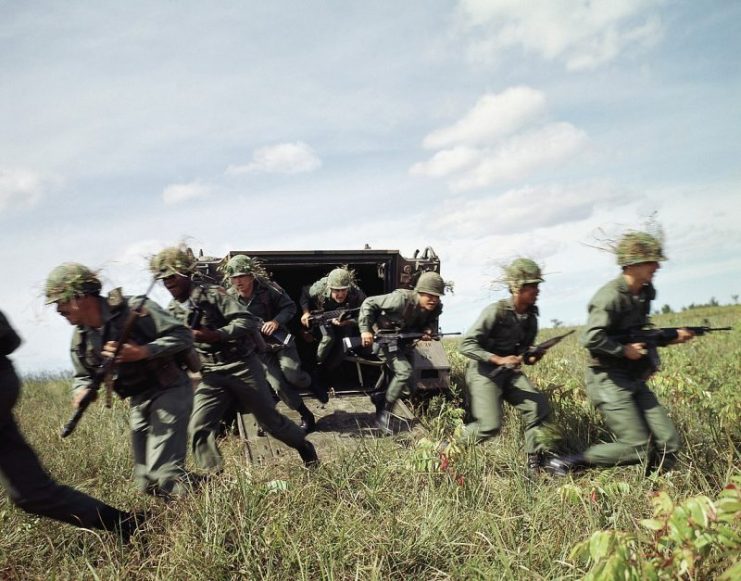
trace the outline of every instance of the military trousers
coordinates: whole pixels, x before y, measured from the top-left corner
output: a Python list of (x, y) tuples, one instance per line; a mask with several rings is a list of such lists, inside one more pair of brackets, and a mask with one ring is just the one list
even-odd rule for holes
[(473, 360), (468, 363), (466, 371), (466, 394), (469, 414), (474, 419), (464, 427), (464, 438), (477, 443), (496, 436), (501, 430), (503, 418), (503, 401), (507, 402), (518, 410), (524, 423), (525, 445), (526, 453), (535, 453), (545, 450), (546, 446), (539, 436), (543, 425), (550, 420), (552, 411), (547, 397), (533, 386), (526, 376), (518, 370), (502, 369), (493, 380), (488, 375), (496, 368), (490, 364)]
[(193, 394), (191, 382), (184, 373), (183, 380), (168, 388), (154, 387), (141, 394), (130, 397), (130, 421), (135, 483), (139, 490), (149, 494), (166, 496), (183, 494), (188, 486), (185, 465), (188, 437), (188, 423), (193, 407)]
[(291, 342), (291, 344), (275, 351), (268, 351), (260, 355), (267, 381), (280, 398), (290, 409), (297, 410), (302, 406), (303, 402), (298, 390), (307, 389), (311, 383), (311, 376), (301, 368), (301, 363), (295, 343)]
[(26, 512), (82, 527), (111, 530), (128, 515), (86, 494), (55, 482), (42, 466), (38, 458), (19, 430), (12, 413), (12, 409), (19, 395), (20, 383), (9, 361), (0, 361), (0, 483), (7, 491), (13, 503)]
[(403, 393), (412, 394), (416, 391), (416, 387), (413, 383), (413, 366), (412, 362), (413, 352), (413, 347), (402, 347), (394, 351), (389, 350), (385, 345), (381, 350), (381, 354), (391, 372), (391, 378), (387, 386), (385, 398), (387, 403), (392, 403), (396, 401), (401, 397)]
[(195, 463), (201, 469), (217, 471), (223, 469), (223, 459), (216, 443), (216, 437), (219, 430), (219, 424), (227, 410), (233, 406), (237, 407), (240, 413), (252, 413), (265, 430), (277, 439), (294, 448), (301, 448), (305, 443), (304, 433), (298, 426), (276, 410), (265, 376), (262, 364), (255, 354), (251, 354), (243, 361), (207, 366), (202, 370), (202, 379), (195, 392), (194, 407), (189, 428), (192, 440), (192, 450)]
[[(608, 466), (643, 462), (654, 463), (663, 463), (664, 468), (670, 468), (675, 454), (681, 447), (680, 438), (667, 412), (644, 381), (633, 377), (625, 371), (599, 367), (588, 367), (586, 374), (587, 393), (591, 403), (599, 410), (614, 438), (613, 442), (593, 445), (583, 453), (585, 458), (591, 465)], [(652, 457), (648, 457), (652, 440), (653, 442)]]

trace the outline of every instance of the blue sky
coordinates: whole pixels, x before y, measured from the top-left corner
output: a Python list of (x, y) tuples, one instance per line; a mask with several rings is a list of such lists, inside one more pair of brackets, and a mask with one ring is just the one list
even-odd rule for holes
[(27, 341), (14, 357), (22, 372), (68, 368), (69, 325), (41, 300), (44, 278), (59, 262), (78, 261), (101, 270), (106, 289), (120, 285), (133, 294), (147, 289), (146, 256), (186, 238), (212, 256), (237, 248), (280, 249), (384, 248), (410, 254), (429, 245), (443, 258), (443, 276), (455, 281), (456, 293), (445, 300), (444, 331), (465, 330), (486, 304), (504, 295), (489, 287), (501, 264), (523, 254), (542, 262), (548, 277), (540, 296), (542, 322), (582, 323), (590, 294), (618, 271), (611, 256), (589, 247), (600, 228), (610, 234), (639, 226), (655, 211), (666, 232), (668, 261), (657, 275), (658, 303), (677, 307), (714, 298), (729, 303), (741, 281), (741, 172), (736, 149), (741, 137), (741, 4), (730, 1), (609, 0), (341, 2), (0, 2), (0, 233), (4, 255), (0, 306)]

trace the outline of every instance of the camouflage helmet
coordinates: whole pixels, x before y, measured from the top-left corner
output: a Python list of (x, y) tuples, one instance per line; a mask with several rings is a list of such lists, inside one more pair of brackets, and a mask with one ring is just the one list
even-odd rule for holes
[(618, 265), (622, 267), (648, 262), (657, 262), (667, 260), (663, 253), (662, 244), (661, 240), (657, 237), (645, 232), (637, 231), (626, 233), (620, 240), (615, 249)]
[(257, 278), (266, 279), (270, 277), (259, 259), (253, 258), (239, 253), (231, 258), (218, 269), (224, 274), (224, 281), (227, 282), (232, 277), (247, 275), (251, 275)]
[(415, 286), (414, 291), (437, 296), (441, 296), (445, 294), (445, 282), (441, 276), (436, 272), (427, 271), (421, 274)]
[(504, 268), (504, 277), (507, 284), (511, 291), (516, 291), (528, 284), (538, 284), (544, 282), (540, 266), (534, 260), (527, 258), (516, 258), (511, 264)]
[(45, 288), (46, 304), (52, 304), (60, 301), (67, 302), (73, 298), (85, 295), (94, 295), (99, 293), (102, 286), (97, 274), (82, 264), (70, 262), (61, 264), (51, 271), (46, 280)]
[(159, 252), (150, 259), (150, 270), (155, 277), (159, 279), (163, 279), (173, 275), (178, 275), (188, 277), (195, 272), (196, 259), (192, 252), (189, 248), (179, 247), (168, 247)]
[(347, 268), (335, 268), (327, 275), (327, 286), (329, 289), (336, 290), (348, 289), (352, 285), (353, 279), (352, 273)]

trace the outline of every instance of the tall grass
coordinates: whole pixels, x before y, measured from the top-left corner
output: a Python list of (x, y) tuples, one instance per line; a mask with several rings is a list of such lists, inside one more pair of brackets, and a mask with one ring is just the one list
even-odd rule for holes
[[(454, 448), (444, 462), (434, 449), (441, 438), (453, 438), (461, 416), (453, 401), (437, 398), (428, 405), (421, 423), (427, 431), (396, 438), (358, 438), (355, 449), (319, 448), (324, 464), (313, 473), (303, 469), (292, 455), (271, 466), (246, 466), (236, 437), (223, 442), (227, 469), (187, 498), (166, 504), (138, 495), (132, 486), (126, 405), (118, 401), (111, 410), (93, 405), (72, 437), (62, 441), (57, 434), (69, 412), (69, 379), (43, 376), (26, 378), (17, 416), (25, 433), (54, 477), (118, 506), (150, 509), (152, 516), (132, 542), (124, 546), (109, 534), (81, 530), (23, 514), (0, 496), (0, 579), (234, 579), (574, 579), (584, 577), (587, 567), (569, 556), (574, 545), (599, 530), (641, 533), (640, 520), (652, 517), (651, 497), (660, 489), (679, 500), (703, 493), (713, 498), (739, 469), (741, 434), (741, 331), (739, 307), (721, 307), (691, 316), (708, 317), (713, 325), (734, 325), (733, 332), (699, 338), (689, 344), (662, 350), (664, 369), (652, 385), (666, 405), (685, 440), (678, 468), (668, 475), (645, 479), (642, 466), (589, 471), (572, 479), (526, 478), (520, 419), (509, 409), (501, 437), (474, 448)], [(551, 396), (567, 450), (580, 450), (608, 435), (599, 416), (587, 404), (583, 387), (585, 355), (572, 335), (528, 371), (531, 380)], [(448, 341), (455, 395), (462, 385), (464, 360), (455, 353), (455, 343)], [(658, 324), (679, 324), (677, 316), (657, 319)]]

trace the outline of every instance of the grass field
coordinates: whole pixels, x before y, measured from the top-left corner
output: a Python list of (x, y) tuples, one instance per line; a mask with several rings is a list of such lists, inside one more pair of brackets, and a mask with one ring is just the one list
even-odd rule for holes
[[(69, 379), (62, 377), (25, 378), (24, 395), (16, 410), (21, 427), (54, 477), (121, 507), (149, 508), (153, 516), (127, 546), (110, 536), (31, 517), (13, 508), (5, 495), (0, 496), (0, 579), (232, 579), (546, 579), (609, 578), (712, 579), (729, 570), (727, 579), (740, 578), (741, 508), (738, 491), (741, 486), (741, 306), (701, 309), (656, 317), (657, 325), (704, 324), (735, 327), (733, 332), (702, 337), (687, 344), (662, 350), (664, 370), (652, 381), (655, 390), (670, 412), (685, 442), (676, 471), (647, 479), (641, 466), (589, 471), (569, 479), (526, 479), (520, 420), (509, 410), (501, 437), (477, 448), (452, 448), (448, 459), (434, 452), (440, 438), (453, 438), (462, 416), (454, 401), (434, 399), (421, 419), (427, 434), (392, 438), (359, 438), (357, 448), (336, 453), (319, 449), (324, 464), (314, 472), (305, 471), (294, 456), (270, 466), (246, 466), (236, 437), (222, 443), (228, 469), (188, 498), (166, 504), (136, 494), (131, 481), (126, 406), (118, 401), (111, 411), (97, 405), (85, 416), (74, 436), (62, 442), (57, 433), (69, 413)], [(573, 334), (528, 372), (532, 381), (551, 396), (566, 450), (577, 451), (607, 436), (601, 420), (586, 402), (583, 386), (585, 355)], [(461, 386), (464, 361), (450, 341), (454, 399)], [(545, 338), (562, 330), (544, 330)]]

